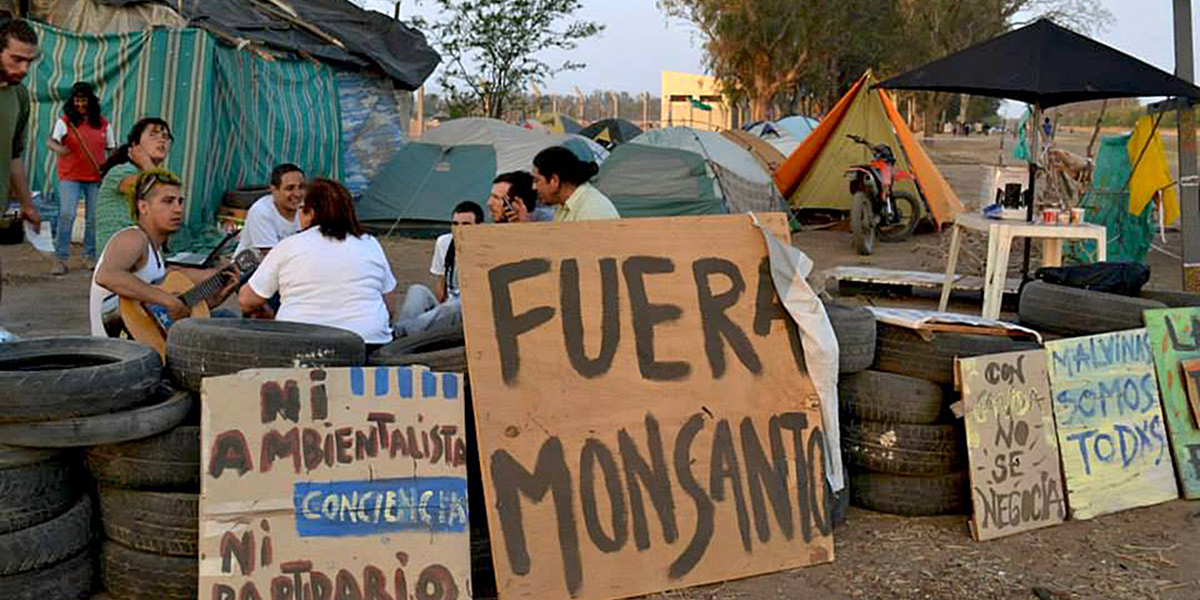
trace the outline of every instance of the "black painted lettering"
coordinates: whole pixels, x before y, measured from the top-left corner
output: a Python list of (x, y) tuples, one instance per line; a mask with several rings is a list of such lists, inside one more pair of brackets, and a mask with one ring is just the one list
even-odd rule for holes
[(1196, 478), (1200, 478), (1200, 444), (1190, 444), (1186, 446), (1188, 453), (1188, 461), (1194, 471)]
[(535, 503), (541, 502), (548, 491), (552, 494), (556, 512), (558, 534), (568, 591), (574, 597), (582, 587), (583, 577), (579, 540), (573, 508), (571, 478), (565, 459), (562, 443), (557, 437), (551, 437), (541, 446), (533, 473), (529, 472), (505, 450), (493, 452), (490, 473), (495, 491), (495, 507), (498, 512), (511, 570), (518, 575), (528, 575), (531, 563), (527, 547), (520, 500), (524, 497)]
[(447, 568), (439, 564), (434, 564), (424, 568), (418, 578), (416, 589), (416, 600), (458, 600), (459, 591), (452, 575)]
[(592, 359), (587, 356), (580, 293), (579, 269), (576, 259), (565, 259), (560, 266), (560, 292), (561, 316), (566, 351), (573, 368), (586, 379), (594, 378), (608, 372), (612, 365), (620, 339), (620, 318), (619, 278), (616, 260), (610, 257), (599, 260), (601, 275), (601, 305), (600, 348), (596, 358)]
[(801, 537), (806, 542), (811, 542), (813, 538), (812, 521), (813, 506), (809, 501), (808, 487), (814, 485), (809, 474), (809, 459), (807, 455), (804, 434), (808, 427), (807, 417), (804, 413), (788, 412), (777, 416), (781, 428), (792, 432), (794, 457), (794, 469), (797, 481), (797, 512), (798, 520), (801, 526)]
[(735, 450), (731, 428), (726, 418), (717, 422), (711, 451), (710, 470), (710, 495), (713, 501), (720, 502), (725, 501), (725, 480), (729, 480), (735, 506), (736, 515), (743, 548), (748, 552), (752, 550), (749, 519), (746, 505), (740, 467)]
[(394, 600), (392, 596), (387, 592), (387, 578), (379, 568), (369, 565), (364, 568), (364, 600)]
[(765, 505), (764, 490), (769, 497), (775, 517), (786, 539), (791, 540), (794, 535), (792, 508), (788, 491), (788, 462), (783, 442), (781, 429), (777, 417), (771, 417), (769, 431), (772, 459), (769, 463), (750, 417), (744, 417), (740, 426), (740, 435), (756, 531), (760, 542), (767, 543), (771, 537), (771, 528)]
[[(826, 448), (824, 436), (819, 426), (811, 429), (809, 436), (805, 479), (808, 501), (805, 508), (801, 512), (801, 518), (811, 518), (817, 529), (824, 536), (831, 535), (833, 526), (832, 515), (832, 505), (824, 500), (832, 500), (832, 494), (825, 495), (825, 486), (826, 478), (820, 476), (819, 466), (824, 464)], [(819, 502), (818, 498), (819, 494), (822, 498)]]
[[(244, 584), (238, 596), (238, 600), (262, 600), (262, 597), (254, 582), (250, 581)], [(328, 598), (319, 598), (319, 597), (312, 600), (328, 600)]]
[(219, 478), (226, 468), (237, 469), (239, 476), (253, 470), (253, 460), (244, 434), (238, 430), (229, 430), (218, 435), (213, 444), (208, 472), (214, 478)]
[(674, 465), (680, 487), (693, 499), (696, 511), (696, 526), (694, 535), (683, 551), (669, 567), (668, 575), (672, 580), (676, 580), (690, 573), (706, 552), (714, 532), (714, 507), (711, 500), (695, 478), (691, 470), (691, 447), (698, 432), (704, 428), (704, 413), (697, 413), (690, 417), (677, 434), (674, 447)]
[(754, 333), (760, 337), (765, 337), (770, 334), (773, 322), (777, 320), (783, 321), (788, 335), (791, 348), (795, 362), (799, 370), (803, 372), (807, 371), (799, 330), (795, 322), (783, 306), (780, 300), (772, 279), (769, 258), (764, 258), (760, 263), (754, 323)]
[(282, 435), (275, 431), (270, 431), (265, 434), (262, 441), (262, 447), (260, 455), (260, 466), (261, 472), (266, 473), (270, 471), (275, 460), (291, 456), (294, 464), (294, 472), (299, 474), (301, 470), (302, 454), (300, 448), (300, 437), (299, 428), (294, 428)]
[(315, 369), (310, 372), (310, 380), (316, 384), (311, 387), (310, 392), (310, 404), (311, 420), (315, 422), (323, 421), (328, 418), (328, 396), (326, 388), (323, 383), (326, 378), (326, 372), (322, 369)]
[(338, 571), (335, 578), (335, 600), (363, 600), (361, 589), (355, 577), (349, 572), (344, 569)]
[(679, 306), (667, 304), (652, 304), (648, 298), (645, 275), (674, 273), (674, 263), (668, 258), (659, 257), (637, 256), (626, 259), (622, 266), (630, 303), (632, 324), (635, 336), (635, 345), (640, 373), (644, 379), (655, 381), (677, 381), (686, 379), (691, 371), (691, 365), (684, 361), (659, 361), (655, 355), (654, 330), (657, 325), (678, 320), (683, 312)]
[[(745, 282), (735, 264), (727, 260), (718, 258), (706, 258), (693, 262), (693, 273), (696, 283), (701, 320), (704, 334), (706, 354), (715, 379), (722, 378), (726, 370), (725, 353), (726, 341), (744, 367), (754, 375), (762, 374), (762, 364), (745, 332), (729, 318), (726, 312), (736, 304), (745, 290)], [(729, 289), (723, 293), (714, 295), (710, 278), (715, 275), (725, 276), (729, 283)]]
[(300, 397), (298, 385), (294, 380), (288, 380), (282, 388), (278, 382), (266, 382), (261, 385), (260, 390), (261, 420), (264, 424), (274, 422), (278, 416), (297, 424), (300, 416)]
[(1168, 315), (1164, 320), (1166, 328), (1173, 350), (1177, 352), (1189, 352), (1197, 350), (1200, 345), (1200, 332), (1196, 329), (1200, 324), (1194, 316), (1192, 319), (1192, 329), (1188, 333), (1192, 336), (1191, 344), (1181, 340), (1172, 318)]
[[(597, 548), (603, 552), (608, 553), (619, 551), (628, 539), (628, 516), (619, 473), (611, 451), (595, 438), (590, 438), (584, 443), (580, 458), (580, 484), (581, 506), (586, 528), (590, 538)], [(598, 462), (604, 477), (611, 513), (612, 536), (607, 535), (600, 521), (599, 510), (596, 495), (595, 467)]]
[(222, 536), (219, 547), (222, 563), (221, 573), (226, 574), (233, 574), (232, 561), (236, 558), (241, 576), (251, 576), (256, 568), (254, 551), (255, 539), (253, 532), (243, 532), (240, 539), (231, 532), (227, 531)]
[(211, 600), (237, 600), (236, 592), (232, 587), (222, 584), (214, 584), (211, 591)]
[(635, 543), (638, 550), (647, 550), (650, 546), (649, 536), (642, 491), (644, 486), (657, 513), (662, 529), (664, 542), (672, 545), (679, 537), (670, 478), (664, 455), (658, 422), (650, 413), (645, 416), (645, 423), (650, 464), (643, 458), (627, 431), (623, 429), (618, 432), (619, 447), (629, 493)]
[(517, 315), (513, 311), (511, 285), (519, 281), (536, 277), (550, 271), (550, 263), (547, 259), (535, 258), (498, 266), (488, 271), (488, 276), (493, 309), (493, 317), (503, 380), (509, 387), (516, 383), (520, 368), (519, 336), (547, 323), (555, 314), (554, 308), (547, 306), (540, 306)]

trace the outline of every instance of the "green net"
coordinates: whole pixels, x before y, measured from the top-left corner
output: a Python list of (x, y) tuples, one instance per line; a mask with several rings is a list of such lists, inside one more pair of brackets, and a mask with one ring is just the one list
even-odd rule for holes
[(1032, 111), (1027, 108), (1018, 127), (1017, 143), (1013, 149), (1012, 154), (1014, 159), (1027, 163), (1030, 161), (1029, 146), (1027, 136), (1027, 126), (1031, 119), (1032, 115)]
[[(1085, 196), (1081, 204), (1086, 210), (1086, 221), (1105, 226), (1107, 233), (1107, 260), (1117, 262), (1132, 262), (1143, 263), (1150, 248), (1154, 230), (1152, 211), (1155, 203), (1149, 203), (1140, 215), (1131, 215), (1128, 209), (1130, 200), (1128, 184), (1132, 168), (1127, 148), (1130, 134), (1115, 136), (1107, 136), (1101, 139), (1094, 170), (1091, 189)], [(1093, 263), (1096, 259), (1095, 241), (1082, 242), (1072, 242), (1066, 245), (1064, 256), (1068, 264)]]

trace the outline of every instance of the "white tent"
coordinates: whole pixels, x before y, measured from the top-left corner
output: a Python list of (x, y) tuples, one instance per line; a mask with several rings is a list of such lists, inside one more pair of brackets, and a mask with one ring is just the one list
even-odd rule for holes
[(773, 175), (765, 170), (762, 164), (749, 151), (716, 132), (699, 130), (683, 127), (671, 127), (646, 131), (632, 139), (629, 143), (686, 150), (698, 154), (706, 159), (720, 187), (721, 196), (725, 198), (732, 209), (738, 212), (749, 210), (764, 211), (774, 211), (783, 210), (783, 199), (775, 185)]
[(790, 156), (809, 134), (815, 129), (819, 122), (809, 117), (801, 116), (791, 116), (775, 121), (762, 121), (752, 124), (745, 128), (747, 132), (757, 136), (773, 146), (786, 156)]
[(578, 154), (589, 154), (598, 165), (608, 156), (608, 151), (594, 141), (575, 134), (558, 134), (543, 130), (532, 130), (489, 118), (462, 118), (444, 122), (437, 127), (426, 131), (419, 141), (443, 146), (484, 145), (493, 147), (496, 155), (497, 173), (531, 169), (533, 158), (543, 149), (558, 145), (566, 145)]

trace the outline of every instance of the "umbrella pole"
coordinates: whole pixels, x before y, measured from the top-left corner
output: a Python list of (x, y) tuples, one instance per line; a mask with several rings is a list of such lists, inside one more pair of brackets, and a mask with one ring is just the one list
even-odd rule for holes
[[(1027, 128), (1029, 133), (1029, 183), (1028, 187), (1029, 195), (1029, 203), (1027, 207), (1027, 222), (1032, 222), (1034, 215), (1034, 206), (1036, 199), (1036, 181), (1038, 165), (1037, 161), (1040, 151), (1039, 135), (1041, 127), (1041, 110), (1040, 103), (1034, 103), (1030, 126)], [(1028, 275), (1030, 262), (1031, 244), (1031, 239), (1027, 237), (1024, 240), (1024, 246), (1021, 276), (1021, 282), (1022, 288), (1029, 279)]]

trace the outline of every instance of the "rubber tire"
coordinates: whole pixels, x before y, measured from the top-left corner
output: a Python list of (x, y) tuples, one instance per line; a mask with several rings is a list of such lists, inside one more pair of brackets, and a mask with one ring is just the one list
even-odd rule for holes
[[(150, 347), (126, 340), (89, 337), (58, 337), (36, 339), (0, 344), (0, 424), (64, 419), (101, 414), (120, 410), (143, 403), (149, 398), (159, 384), (162, 376), (162, 363), (158, 354)], [(79, 356), (109, 361), (99, 365), (28, 371), (14, 370), (25, 364), (43, 365), (52, 364), (62, 358)], [(30, 390), (37, 390), (36, 403), (30, 399)]]
[(950, 401), (944, 387), (925, 380), (881, 371), (868, 370), (840, 379), (838, 388), (840, 408), (843, 414), (853, 419), (911, 424), (931, 424), (949, 421), (952, 416), (949, 410)]
[(920, 477), (870, 472), (855, 472), (850, 475), (852, 504), (861, 508), (878, 512), (906, 516), (931, 516), (949, 514), (963, 514), (967, 512), (969, 497), (968, 484), (966, 472), (962, 471), (926, 477)]
[(377, 366), (398, 366), (423, 365), (434, 371), (445, 372), (467, 372), (467, 360), (465, 347), (460, 346), (455, 348), (410, 354), (385, 352), (386, 348), (382, 348), (374, 353), (369, 357), (369, 364)]
[(113, 541), (105, 541), (101, 549), (100, 572), (105, 588), (118, 600), (194, 600), (199, 597), (198, 567), (200, 561), (191, 557), (165, 556), (133, 550)]
[(88, 545), (92, 539), (93, 503), (89, 495), (84, 494), (76, 504), (65, 513), (41, 524), (0, 535), (0, 576), (9, 575), (38, 569), (54, 564), (78, 553)]
[(873, 211), (870, 200), (864, 192), (856, 192), (853, 197), (851, 207), (851, 229), (853, 246), (860, 256), (872, 255), (875, 245), (876, 230), (873, 217)]
[(114, 413), (46, 422), (0, 425), (0, 439), (20, 446), (36, 448), (75, 448), (118, 443), (150, 437), (171, 429), (183, 421), (190, 411), (193, 401), (189, 391), (174, 391), (161, 401), (149, 406)]
[(199, 494), (193, 493), (171, 493), (127, 490), (102, 486), (99, 490), (99, 500), (102, 524), (106, 537), (134, 550), (162, 555), (196, 557), (198, 553)]
[(1036, 341), (1015, 340), (1006, 336), (996, 336), (942, 332), (934, 332), (929, 342), (912, 330), (879, 322), (877, 333), (877, 346), (876, 359), (872, 369), (910, 376), (949, 386), (954, 384), (954, 357), (969, 357), (999, 353), (1036, 349), (1041, 347)]
[(61, 515), (75, 504), (81, 493), (79, 478), (74, 464), (65, 457), (59, 457), (43, 462), (0, 470), (0, 535), (38, 525)]
[(61, 454), (60, 450), (32, 448), (25, 448), (17, 446), (10, 446), (0, 445), (0, 470), (33, 464), (46, 461), (54, 458)]
[(958, 424), (927, 425), (848, 420), (842, 421), (841, 438), (844, 463), (853, 467), (879, 472), (909, 475), (934, 475), (947, 473), (963, 468), (966, 463), (965, 435)]
[(398, 338), (394, 341), (380, 348), (377, 352), (386, 351), (390, 354), (403, 354), (426, 353), (435, 351), (462, 347), (465, 343), (464, 333), (462, 329), (425, 332)]
[(91, 553), (86, 551), (52, 566), (11, 576), (0, 576), (0, 598), (7, 600), (89, 600), (92, 596), (92, 590), (94, 579), (94, 567)]
[(102, 485), (119, 487), (127, 489), (196, 492), (200, 489), (201, 430), (199, 426), (181, 426), (158, 436), (132, 442), (88, 448), (85, 454), (85, 464), (95, 480)]
[(199, 392), (202, 378), (230, 374), (247, 369), (274, 368), (362, 366), (366, 361), (365, 343), (357, 334), (343, 329), (308, 324), (268, 320), (219, 318), (215, 319), (186, 319), (173, 326), (169, 332), (167, 344), (167, 364), (174, 379), (185, 389)]
[(267, 186), (262, 188), (236, 189), (225, 192), (222, 197), (221, 206), (244, 210), (250, 209), (257, 200), (271, 193)]
[(876, 349), (876, 322), (873, 313), (865, 308), (846, 305), (827, 301), (824, 306), (838, 342), (839, 350), (839, 374), (843, 375), (856, 373), (867, 369), (873, 363)]
[(1024, 286), (1020, 295), (1019, 316), (1022, 324), (1037, 330), (1070, 335), (1085, 335), (1139, 328), (1143, 326), (1142, 314), (1144, 310), (1167, 308), (1166, 304), (1158, 301), (1124, 296), (1035, 281)]
[(910, 208), (907, 221), (902, 223), (902, 227), (885, 231), (881, 230), (877, 233), (880, 242), (891, 243), (902, 242), (912, 236), (924, 215), (923, 205), (920, 199), (905, 191), (892, 191), (894, 210), (901, 210), (895, 201), (900, 199), (902, 203), (907, 203)]
[(1200, 306), (1200, 294), (1192, 292), (1165, 290), (1141, 290), (1141, 298), (1160, 302), (1171, 308), (1176, 308), (1195, 307)]

